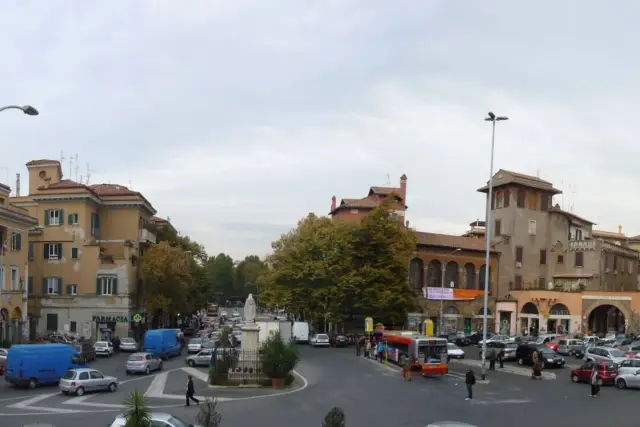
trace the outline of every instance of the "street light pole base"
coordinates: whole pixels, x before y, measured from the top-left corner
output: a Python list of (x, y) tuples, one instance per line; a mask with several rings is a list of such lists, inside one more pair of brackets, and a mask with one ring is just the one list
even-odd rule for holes
[(481, 381), (485, 381), (486, 379), (486, 374), (484, 373), (482, 373), (480, 377), (481, 377)]

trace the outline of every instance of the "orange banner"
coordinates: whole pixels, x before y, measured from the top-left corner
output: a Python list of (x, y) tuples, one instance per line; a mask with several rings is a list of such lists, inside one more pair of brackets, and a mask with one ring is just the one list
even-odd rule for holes
[(484, 292), (483, 290), (460, 289), (453, 289), (453, 296), (455, 300), (461, 299), (470, 300), (479, 297), (483, 296)]

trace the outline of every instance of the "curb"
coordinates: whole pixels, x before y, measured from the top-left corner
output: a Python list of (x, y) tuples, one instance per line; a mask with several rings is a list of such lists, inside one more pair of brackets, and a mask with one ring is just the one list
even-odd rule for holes
[[(504, 368), (497, 368), (496, 372), (499, 372), (517, 375), (531, 377), (531, 370), (524, 368), (516, 368), (506, 367)], [(482, 363), (481, 361), (462, 359), (458, 359), (452, 362), (464, 365), (477, 367), (481, 367)], [(543, 371), (541, 378), (545, 380), (556, 380), (557, 378), (555, 373)]]
[[(397, 372), (401, 372), (403, 370), (399, 366), (391, 364), (385, 361), (382, 365), (380, 362), (374, 359), (370, 358), (366, 358), (362, 358), (377, 365), (381, 365), (387, 369), (392, 370)], [(463, 380), (464, 380), (464, 373), (454, 372), (450, 372), (446, 375)], [(482, 384), (489, 384), (491, 380), (481, 380), (477, 379), (475, 383)]]

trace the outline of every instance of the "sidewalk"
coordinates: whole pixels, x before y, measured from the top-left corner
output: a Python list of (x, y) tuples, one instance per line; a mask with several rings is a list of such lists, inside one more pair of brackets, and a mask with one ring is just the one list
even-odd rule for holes
[[(530, 368), (509, 366), (505, 366), (504, 368), (496, 368), (496, 372), (508, 373), (517, 375), (526, 376), (531, 376), (532, 371)], [(451, 360), (451, 363), (455, 363), (470, 366), (481, 368), (482, 363), (480, 360), (462, 359)], [(549, 380), (556, 380), (556, 374), (551, 372), (543, 371), (542, 374), (542, 379)], [(487, 360), (486, 365), (488, 369), (489, 363)]]

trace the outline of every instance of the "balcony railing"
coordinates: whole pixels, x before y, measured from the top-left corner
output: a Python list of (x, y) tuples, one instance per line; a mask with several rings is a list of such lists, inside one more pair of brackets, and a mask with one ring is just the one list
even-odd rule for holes
[(139, 238), (140, 242), (147, 243), (155, 244), (156, 242), (156, 235), (150, 231), (144, 228), (143, 227), (140, 231)]
[(594, 250), (596, 249), (597, 241), (595, 240), (573, 240), (569, 242), (569, 250)]

